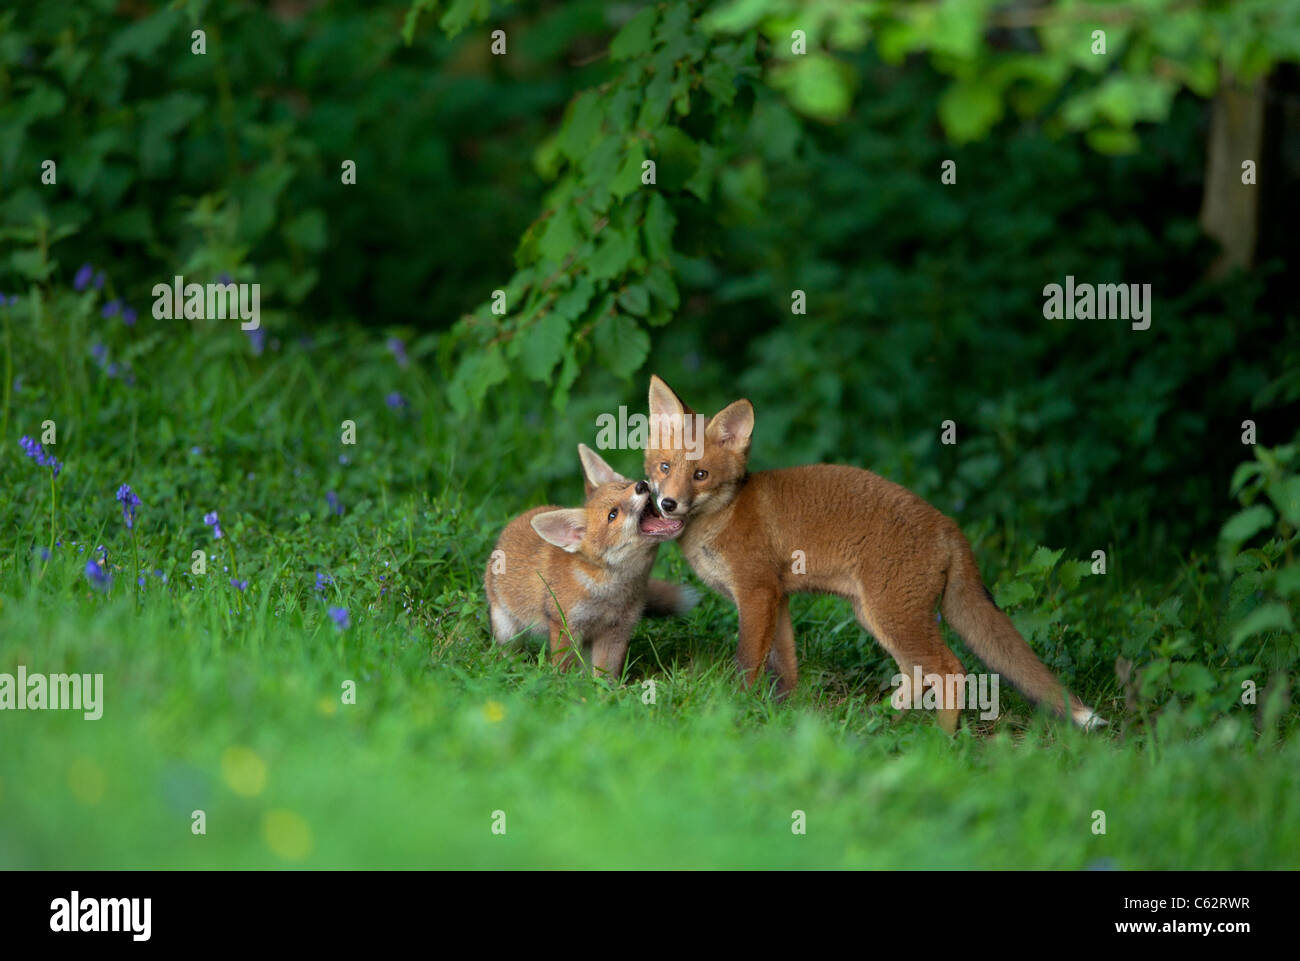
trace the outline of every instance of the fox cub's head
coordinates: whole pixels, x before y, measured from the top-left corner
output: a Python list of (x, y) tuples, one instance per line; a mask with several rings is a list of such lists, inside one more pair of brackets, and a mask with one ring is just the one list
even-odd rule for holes
[(649, 485), (644, 481), (633, 482), (617, 473), (592, 450), (580, 443), (579, 452), (583, 467), (587, 497), (584, 507), (550, 511), (534, 516), (531, 521), (532, 528), (546, 541), (571, 553), (577, 553), (606, 566), (614, 567), (653, 552), (659, 542), (675, 538), (684, 527), (683, 520), (661, 516), (656, 508)]
[(650, 428), (644, 468), (655, 493), (655, 501), (664, 517), (682, 519), (723, 509), (733, 498), (746, 473), (754, 418), (753, 407), (747, 399), (735, 401), (710, 418), (703, 418), (687, 407), (661, 379), (652, 375), (649, 390)]

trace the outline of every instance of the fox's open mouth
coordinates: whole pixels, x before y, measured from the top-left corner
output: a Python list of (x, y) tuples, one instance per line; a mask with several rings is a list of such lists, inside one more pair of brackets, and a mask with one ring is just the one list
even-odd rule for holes
[(651, 537), (670, 539), (678, 535), (681, 531), (684, 525), (682, 520), (674, 518), (666, 518), (657, 510), (653, 496), (648, 501), (639, 521), (639, 530), (641, 534)]

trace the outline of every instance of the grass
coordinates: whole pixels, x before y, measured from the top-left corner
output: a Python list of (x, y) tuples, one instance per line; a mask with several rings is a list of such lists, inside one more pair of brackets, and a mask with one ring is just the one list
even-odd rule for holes
[[(836, 867), (841, 868), (1295, 868), (1300, 844), (1300, 751), (1293, 714), (1226, 714), (1196, 729), (1142, 725), (1098, 656), (1077, 670), (1081, 693), (1117, 721), (1111, 730), (1089, 736), (1034, 714), (1012, 696), (995, 723), (968, 717), (955, 740), (943, 736), (930, 717), (896, 712), (880, 699), (893, 667), (834, 599), (799, 599), (794, 606), (803, 680), (786, 704), (739, 690), (733, 671), (736, 611), (714, 595), (687, 618), (640, 625), (623, 687), (551, 671), (537, 647), (503, 652), (489, 643), (481, 573), (499, 526), (530, 504), (581, 497), (575, 441), (586, 438), (584, 406), (608, 405), (619, 386), (596, 379), (564, 417), (536, 404), (523, 389), (494, 398), (494, 416), (465, 424), (442, 404), (433, 339), (412, 341), (410, 367), (399, 366), (378, 335), (323, 333), (304, 344), (286, 334), (258, 357), (236, 330), (149, 338), (107, 328), (112, 357), (133, 363), (134, 385), (96, 366), (69, 326), (16, 344), (5, 360), (23, 380), (2, 415), (9, 428), (0, 457), (0, 671), (103, 673), (103, 719), (50, 710), (0, 713), (0, 868)], [(17, 435), (38, 435), (46, 418), (58, 425), (57, 509), (52, 525), (49, 474), (20, 454)], [(1111, 577), (1088, 594), (1094, 634), (1123, 630), (1124, 581)], [(113, 495), (123, 482), (142, 497), (132, 541)], [(104, 592), (85, 578), (85, 561), (105, 552), (114, 583)], [(1174, 584), (1200, 612), (1206, 605), (1185, 570)], [(673, 548), (658, 561), (666, 577), (689, 577)], [(216, 509), (226, 536), (216, 541), (201, 517)], [(350, 625), (340, 630), (326, 614), (331, 605), (348, 609)], [(346, 420), (356, 422), (357, 444), (339, 443)], [(52, 312), (86, 310), (71, 293)], [(636, 454), (624, 453), (614, 467), (634, 471)], [(231, 586), (236, 549), (244, 593)], [(194, 812), (203, 811), (205, 834), (193, 834)], [(191, 573), (201, 549), (207, 573)]]

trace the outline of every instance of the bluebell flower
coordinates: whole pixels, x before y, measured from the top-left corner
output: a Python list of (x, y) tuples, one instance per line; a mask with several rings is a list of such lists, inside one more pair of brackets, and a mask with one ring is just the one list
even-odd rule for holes
[(388, 394), (385, 399), (387, 404), (390, 408), (395, 410), (403, 408), (408, 404), (405, 398), (398, 392), (395, 391)]
[(110, 588), (112, 579), (107, 570), (94, 560), (88, 560), (84, 569), (85, 575), (95, 589), (106, 591)]
[(20, 438), (20, 444), (27, 456), (33, 459), (41, 467), (48, 466), (52, 468), (54, 477), (58, 477), (62, 464), (54, 455), (46, 453), (43, 446), (29, 436), (25, 435)]
[(133, 529), (135, 514), (135, 508), (142, 505), (141, 499), (130, 489), (129, 485), (124, 484), (117, 490), (116, 499), (122, 506), (124, 522), (128, 530)]
[(394, 355), (397, 362), (400, 367), (404, 368), (408, 366), (409, 360), (405, 350), (404, 342), (400, 338), (392, 337), (386, 341), (388, 348)]
[(316, 576), (315, 592), (324, 593), (327, 587), (333, 584), (333, 578), (329, 575), (322, 572), (318, 572)]
[(93, 275), (93, 268), (91, 264), (87, 262), (79, 268), (74, 277), (74, 287), (75, 291), (80, 292), (84, 291), (91, 283)]
[(212, 527), (215, 539), (220, 539), (224, 536), (220, 526), (217, 512), (213, 511), (204, 515), (203, 522), (208, 526)]
[(231, 577), (230, 584), (241, 592), (245, 592), (248, 585), (248, 579), (240, 580)]
[(127, 306), (122, 310), (122, 318), (124, 323), (128, 326), (133, 326), (137, 319), (137, 312), (133, 307)]
[(348, 612), (345, 608), (332, 606), (327, 609), (328, 615), (340, 631), (346, 629), (350, 626), (350, 620)]
[(328, 491), (326, 495), (327, 504), (333, 513), (340, 516), (344, 515), (344, 509), (334, 491)]
[(122, 302), (118, 299), (114, 299), (105, 303), (101, 312), (103, 318), (107, 319), (116, 315), (120, 310), (122, 306)]
[(244, 331), (249, 339), (251, 347), (255, 356), (259, 356), (264, 352), (266, 335), (265, 328), (260, 325), (256, 328)]

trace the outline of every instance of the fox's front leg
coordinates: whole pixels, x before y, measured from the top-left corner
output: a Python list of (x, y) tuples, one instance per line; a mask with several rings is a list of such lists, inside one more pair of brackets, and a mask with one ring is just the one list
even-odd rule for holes
[(550, 634), (549, 646), (551, 654), (552, 664), (562, 671), (566, 671), (572, 668), (576, 660), (572, 646), (574, 642), (572, 636), (558, 619), (554, 619), (549, 622)]
[(597, 677), (604, 676), (610, 677), (616, 682), (621, 679), (632, 631), (633, 624), (624, 625), (620, 624), (606, 630), (593, 639), (592, 648), (592, 660), (593, 672)]
[(768, 588), (764, 587), (738, 593), (739, 637), (737, 660), (745, 687), (753, 687), (758, 680), (773, 643), (783, 596), (779, 587)]

